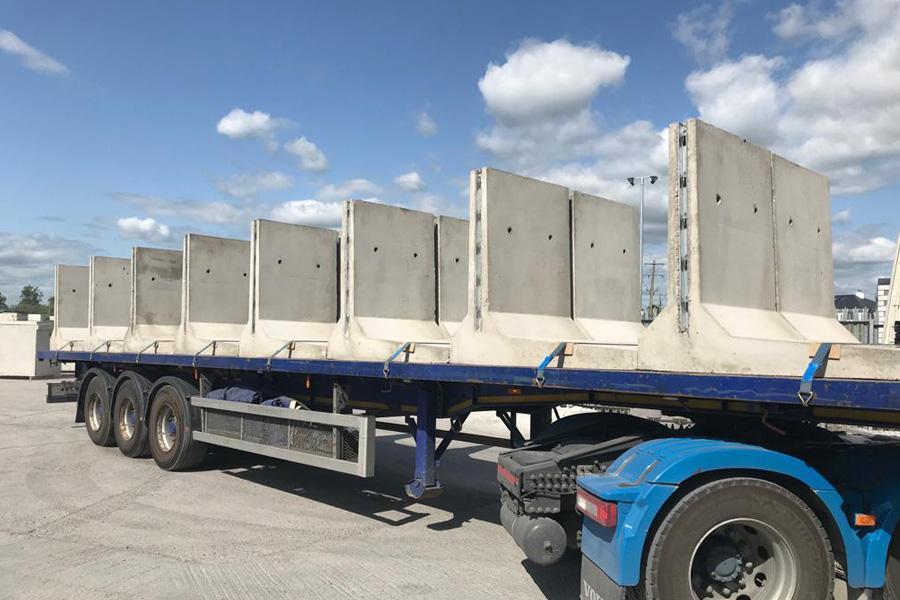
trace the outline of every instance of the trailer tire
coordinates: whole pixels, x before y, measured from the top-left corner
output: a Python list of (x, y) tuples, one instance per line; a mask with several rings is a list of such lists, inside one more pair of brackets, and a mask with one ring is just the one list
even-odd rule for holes
[(92, 369), (86, 374), (87, 384), (84, 388), (84, 396), (82, 402), (84, 414), (84, 420), (87, 432), (92, 442), (100, 447), (110, 447), (115, 445), (114, 429), (112, 425), (112, 414), (111, 391), (114, 381), (111, 375), (100, 369)]
[(886, 568), (886, 574), (885, 583), (883, 591), (884, 600), (900, 600), (900, 530), (895, 530), (889, 547)]
[(193, 439), (194, 425), (199, 422), (199, 412), (190, 405), (189, 398), (199, 392), (185, 381), (172, 377), (164, 377), (157, 381), (151, 393), (151, 403), (148, 428), (150, 452), (159, 467), (168, 471), (189, 469), (199, 464), (205, 458), (207, 450), (206, 444)]
[[(831, 598), (834, 581), (834, 565), (831, 547), (821, 523), (805, 503), (787, 489), (768, 481), (746, 477), (737, 477), (707, 483), (688, 493), (674, 505), (659, 525), (649, 548), (645, 568), (642, 597), (653, 600), (692, 600), (696, 597), (738, 598), (750, 597), (771, 600)], [(753, 590), (753, 594), (742, 594), (745, 589)]]
[(120, 375), (115, 384), (113, 395), (113, 426), (116, 444), (123, 455), (133, 458), (149, 456), (148, 428), (147, 421), (146, 400), (151, 384), (146, 378), (132, 371), (127, 371)]

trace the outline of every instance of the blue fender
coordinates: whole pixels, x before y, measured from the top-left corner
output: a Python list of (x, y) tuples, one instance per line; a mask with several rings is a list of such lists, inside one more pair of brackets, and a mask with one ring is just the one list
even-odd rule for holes
[[(720, 471), (733, 471), (764, 474), (769, 473), (791, 478), (806, 486), (818, 497), (829, 512), (842, 539), (847, 561), (848, 585), (853, 588), (881, 588), (884, 584), (886, 559), (892, 531), (898, 519), (895, 507), (900, 496), (898, 484), (888, 482), (873, 494), (873, 503), (864, 510), (855, 510), (853, 506), (842, 507), (847, 500), (819, 472), (795, 457), (756, 446), (718, 440), (682, 438), (653, 440), (634, 447), (616, 460), (604, 474), (579, 477), (578, 486), (596, 497), (618, 503), (618, 519), (616, 528), (605, 528), (590, 519), (584, 519), (582, 552), (620, 586), (633, 586), (639, 584), (644, 550), (655, 519), (665, 504), (685, 481), (699, 474)], [(857, 529), (851, 525), (850, 512), (869, 512), (877, 515), (877, 528)]]

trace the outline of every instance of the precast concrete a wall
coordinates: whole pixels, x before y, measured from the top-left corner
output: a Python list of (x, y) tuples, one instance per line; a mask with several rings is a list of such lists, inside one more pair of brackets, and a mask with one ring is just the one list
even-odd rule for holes
[(437, 322), (437, 275), (434, 216), (428, 213), (362, 201), (344, 202), (341, 235), (341, 317), (328, 345), (327, 355), (332, 358), (375, 360), (384, 360), (405, 343), (414, 344), (413, 349), (397, 359), (413, 362), (446, 362), (449, 357), (449, 335)]
[(248, 241), (192, 234), (188, 234), (184, 240), (182, 303), (181, 323), (175, 344), (176, 352), (188, 354), (197, 353), (235, 355), (239, 352), (239, 340), (248, 320), (249, 298), (250, 245)]
[(54, 327), (50, 342), (50, 349), (83, 350), (88, 343), (89, 327), (90, 268), (85, 266), (56, 265), (55, 274), (54, 301)]
[(270, 356), (276, 353), (279, 357), (296, 358), (324, 358), (328, 341), (338, 320), (338, 272), (339, 234), (332, 230), (256, 219), (252, 224), (251, 243), (251, 278), (249, 322), (241, 339), (240, 354), (244, 356)]
[(130, 321), (131, 283), (131, 260), (111, 257), (92, 256), (90, 260), (89, 330), (89, 342), (92, 350), (107, 351), (122, 351), (124, 347), (124, 340)]
[(467, 313), (468, 257), (468, 221), (445, 216), (436, 217), (437, 228), (438, 286), (439, 290), (438, 301), (438, 321), (450, 334), (454, 333)]
[(602, 341), (606, 343), (635, 345), (643, 328), (641, 321), (640, 253), (637, 209), (621, 203), (579, 192), (573, 192), (572, 203), (573, 242), (572, 246), (574, 309), (575, 319), (594, 341)]
[[(669, 159), (669, 295), (666, 309), (640, 337), (639, 367), (656, 370), (785, 375), (802, 375), (818, 342), (856, 343), (856, 339), (833, 319), (833, 281), (827, 181), (740, 138), (697, 120), (670, 126)], [(840, 360), (829, 366), (829, 375), (849, 369), (862, 373), (853, 361)]]
[(183, 252), (179, 251), (140, 247), (135, 247), (132, 251), (132, 268), (130, 325), (125, 337), (126, 350), (133, 352), (170, 353), (174, 351), (174, 342), (181, 321)]
[[(636, 342), (635, 324), (639, 322), (639, 314), (632, 314), (631, 324), (604, 324), (630, 311), (640, 281), (636, 262), (627, 256), (627, 248), (636, 253), (637, 225), (627, 207), (608, 211), (581, 194), (576, 202), (579, 223), (574, 228), (597, 237), (593, 248), (577, 249), (583, 270), (573, 281), (573, 211), (568, 188), (492, 169), (473, 171), (470, 183), (470, 214), (468, 315), (453, 336), (453, 362), (534, 366), (562, 342), (572, 343), (571, 351), (559, 363), (615, 368), (634, 365), (634, 351), (608, 346)], [(588, 256), (591, 249), (600, 252), (597, 242), (626, 248), (626, 258), (618, 258), (609, 270)], [(578, 316), (585, 319), (585, 324), (601, 337), (596, 339), (574, 318), (573, 284), (578, 287)], [(626, 307), (612, 308), (623, 299), (611, 295), (632, 286), (636, 289), (625, 296)], [(592, 274), (590, 264), (604, 269), (605, 275)], [(599, 288), (605, 277), (607, 285), (615, 280), (612, 290)]]

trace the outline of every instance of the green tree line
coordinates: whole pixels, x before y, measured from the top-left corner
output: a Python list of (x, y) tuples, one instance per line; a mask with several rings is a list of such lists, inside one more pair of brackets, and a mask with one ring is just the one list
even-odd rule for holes
[(44, 304), (43, 294), (40, 289), (32, 285), (27, 285), (22, 288), (18, 302), (13, 305), (8, 304), (8, 298), (0, 292), (0, 312), (10, 311), (28, 313), (38, 313), (46, 315), (54, 315), (54, 297), (50, 296)]

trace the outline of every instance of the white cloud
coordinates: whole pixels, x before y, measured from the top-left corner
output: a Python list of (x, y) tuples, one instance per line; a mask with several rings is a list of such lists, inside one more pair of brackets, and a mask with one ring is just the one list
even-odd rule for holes
[(707, 71), (691, 73), (686, 80), (686, 88), (703, 118), (733, 133), (748, 135), (754, 143), (766, 146), (771, 144), (777, 139), (780, 112), (783, 104), (782, 91), (773, 79), (773, 74), (782, 64), (781, 59), (753, 55), (744, 57), (737, 61), (721, 63)]
[(887, 263), (892, 261), (896, 252), (896, 246), (895, 242), (887, 238), (878, 236), (871, 238), (857, 245), (850, 245), (839, 242), (835, 244), (834, 252), (838, 256), (838, 260), (851, 263)]
[(395, 177), (393, 181), (396, 186), (405, 191), (415, 192), (425, 190), (426, 185), (422, 178), (418, 172), (409, 172)]
[(356, 178), (337, 184), (330, 184), (323, 187), (316, 194), (317, 199), (329, 202), (351, 199), (363, 199), (380, 193), (381, 189), (378, 185), (368, 180), (361, 178)]
[(288, 152), (298, 157), (300, 160), (299, 169), (306, 171), (323, 171), (329, 169), (329, 163), (325, 154), (312, 142), (305, 137), (301, 137), (288, 142), (284, 145), (284, 149)]
[(161, 242), (170, 241), (172, 234), (171, 230), (168, 225), (161, 223), (150, 217), (142, 218), (132, 216), (132, 217), (119, 218), (116, 223), (118, 230), (123, 237), (130, 239), (136, 239), (151, 242)]
[(247, 174), (237, 175), (227, 179), (216, 182), (216, 187), (222, 192), (233, 197), (248, 198), (256, 196), (259, 192), (289, 188), (292, 184), (290, 178), (278, 171), (255, 174)]
[(859, 289), (872, 294), (876, 278), (890, 276), (890, 270), (896, 251), (896, 242), (884, 235), (885, 231), (882, 226), (866, 225), (850, 229), (842, 227), (834, 232), (833, 247), (836, 291), (851, 292)]
[(341, 222), (341, 202), (324, 202), (312, 199), (285, 202), (274, 207), (271, 212), (272, 218), (276, 220), (291, 223), (309, 225), (321, 227), (339, 227)]
[(247, 112), (240, 108), (235, 108), (217, 122), (217, 132), (233, 139), (255, 137), (266, 139), (271, 137), (277, 129), (283, 125), (283, 120), (273, 118), (270, 114), (259, 111)]
[(832, 219), (832, 224), (835, 225), (845, 224), (850, 222), (852, 214), (852, 207), (839, 211), (833, 214)]
[(792, 5), (775, 16), (775, 32), (783, 38), (792, 41), (828, 41), (829, 45), (817, 48), (810, 57), (792, 69), (785, 68), (786, 62), (777, 57), (745, 56), (689, 75), (686, 84), (702, 118), (762, 144), (791, 159), (828, 175), (832, 181), (832, 191), (837, 194), (862, 193), (897, 183), (900, 179), (900, 3), (895, 0), (843, 0), (830, 12), (823, 12), (817, 5)]
[(16, 56), (20, 59), (22, 65), (29, 69), (40, 73), (63, 74), (68, 73), (69, 69), (62, 63), (29, 45), (11, 31), (0, 29), (0, 51)]
[(98, 248), (79, 240), (44, 234), (23, 234), (0, 232), (0, 289), (10, 302), (16, 302), (22, 285), (34, 285), (42, 289), (46, 298), (53, 294), (54, 268), (56, 264), (87, 264), (88, 256), (101, 252)]
[(246, 223), (255, 216), (259, 215), (259, 207), (252, 204), (244, 203), (240, 206), (222, 201), (201, 201), (181, 199), (168, 199), (137, 194), (121, 193), (115, 195), (118, 200), (128, 205), (133, 206), (150, 215), (161, 217), (172, 217), (186, 221), (198, 221), (215, 224)]
[(490, 113), (502, 121), (526, 121), (576, 112), (586, 108), (600, 87), (622, 83), (630, 58), (592, 45), (577, 46), (563, 38), (549, 43), (526, 39), (515, 51), (507, 55), (504, 65), (489, 64), (478, 85)]
[(422, 111), (416, 116), (415, 129), (416, 133), (423, 137), (430, 137), (436, 135), (438, 132), (438, 125), (427, 111)]
[(679, 15), (672, 27), (673, 37), (687, 48), (698, 61), (706, 63), (718, 62), (726, 57), (730, 42), (729, 29), (734, 11), (732, 2), (726, 1), (715, 6), (711, 5), (704, 5)]

